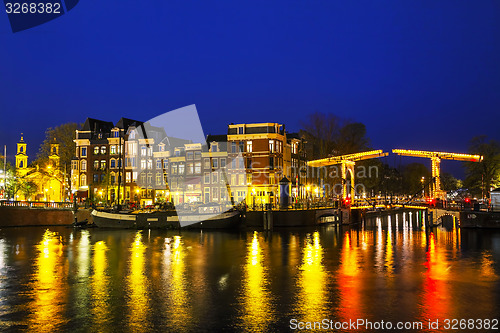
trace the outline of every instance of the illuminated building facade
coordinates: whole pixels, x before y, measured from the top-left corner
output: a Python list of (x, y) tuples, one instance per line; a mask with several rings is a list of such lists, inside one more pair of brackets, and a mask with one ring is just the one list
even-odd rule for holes
[(18, 191), (15, 195), (15, 200), (45, 201), (60, 202), (64, 200), (66, 196), (65, 189), (65, 179), (64, 174), (60, 168), (59, 145), (55, 140), (50, 144), (50, 151), (47, 165), (28, 166), (27, 144), (24, 140), (23, 135), (17, 144), (17, 152), (15, 157), (16, 161), (16, 176), (23, 184), (35, 184), (34, 188), (28, 192), (24, 191)]
[[(284, 150), (287, 143), (284, 125), (276, 123), (254, 123), (252, 124), (232, 124), (228, 126), (227, 145), (228, 153), (228, 157), (231, 163), (228, 169), (228, 177), (230, 181), (231, 191), (231, 195), (238, 201), (245, 200), (247, 205), (260, 205), (269, 203), (276, 204), (278, 195), (278, 187), (279, 181), (285, 176), (284, 161)], [(242, 154), (242, 159), (237, 158), (240, 153)], [(237, 165), (242, 163), (245, 165)]]
[[(305, 141), (295, 134), (287, 135), (282, 124), (274, 123), (264, 123), (228, 125), (228, 135), (208, 135), (206, 145), (176, 138), (167, 137), (164, 130), (139, 121), (123, 118), (115, 125), (110, 122), (87, 118), (81, 130), (76, 131), (76, 156), (72, 162), (72, 188), (81, 198), (90, 197), (94, 200), (111, 203), (116, 202), (120, 190), (120, 202), (128, 203), (133, 202), (143, 205), (149, 205), (160, 202), (171, 202), (175, 203), (244, 202), (248, 205), (276, 204), (279, 196), (279, 182), (284, 176), (291, 180), (291, 195), (295, 198), (303, 197), (306, 183), (306, 172), (300, 172), (301, 168), (305, 169), (306, 157), (304, 146)], [(140, 133), (148, 133), (146, 138)]]

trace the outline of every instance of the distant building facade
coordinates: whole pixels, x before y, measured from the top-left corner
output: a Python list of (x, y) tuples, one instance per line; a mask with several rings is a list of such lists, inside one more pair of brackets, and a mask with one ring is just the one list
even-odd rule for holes
[(276, 204), (279, 196), (279, 181), (285, 177), (289, 179), (292, 196), (298, 199), (305, 188), (306, 176), (298, 170), (306, 164), (304, 140), (294, 134), (287, 136), (283, 124), (273, 123), (235, 124), (228, 125), (227, 135), (209, 135), (206, 139), (206, 145), (176, 138), (167, 137), (164, 130), (139, 121), (123, 118), (116, 123), (87, 118), (81, 130), (76, 131), (76, 150), (72, 165), (72, 190), (81, 198), (91, 198), (98, 201), (117, 202), (119, 196), (122, 203), (132, 202), (147, 205), (163, 202), (183, 203), (244, 202), (248, 205)]

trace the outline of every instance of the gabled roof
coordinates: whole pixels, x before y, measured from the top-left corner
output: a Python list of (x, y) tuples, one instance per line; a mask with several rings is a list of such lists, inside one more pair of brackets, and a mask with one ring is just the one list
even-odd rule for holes
[(108, 132), (114, 127), (113, 123), (92, 118), (87, 118), (81, 130), (84, 131), (104, 132)]
[(121, 129), (127, 129), (132, 126), (137, 127), (143, 124), (143, 123), (144, 122), (122, 117), (116, 124), (116, 128), (117, 127)]

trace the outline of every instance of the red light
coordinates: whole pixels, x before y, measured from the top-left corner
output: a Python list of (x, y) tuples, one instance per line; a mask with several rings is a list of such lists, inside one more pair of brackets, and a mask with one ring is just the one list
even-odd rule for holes
[(470, 199), (469, 198), (465, 198), (465, 202), (468, 203), (470, 202)]

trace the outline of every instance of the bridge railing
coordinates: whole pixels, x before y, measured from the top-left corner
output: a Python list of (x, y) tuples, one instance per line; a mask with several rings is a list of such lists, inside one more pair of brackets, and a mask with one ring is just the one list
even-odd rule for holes
[(33, 201), (10, 201), (4, 200), (0, 202), (0, 207), (11, 207), (28, 208), (59, 209), (73, 209), (73, 202), (55, 202)]

